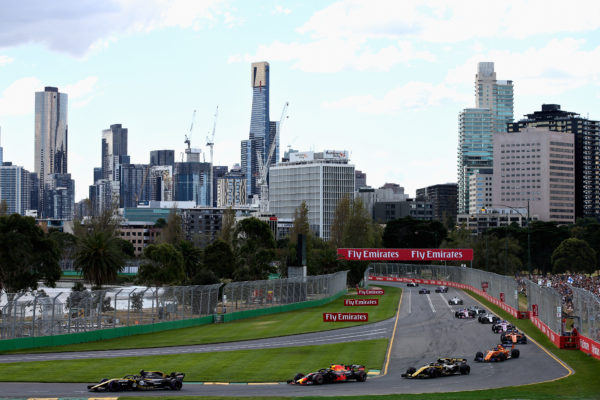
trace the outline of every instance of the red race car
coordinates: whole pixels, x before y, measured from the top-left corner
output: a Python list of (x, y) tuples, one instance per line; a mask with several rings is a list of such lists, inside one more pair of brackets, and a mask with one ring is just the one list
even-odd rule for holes
[(328, 369), (321, 369), (315, 372), (305, 375), (300, 373), (295, 376), (294, 379), (288, 381), (287, 384), (310, 385), (318, 385), (328, 383), (332, 383), (343, 382), (353, 380), (360, 382), (365, 382), (367, 378), (367, 374), (363, 365), (332, 364)]

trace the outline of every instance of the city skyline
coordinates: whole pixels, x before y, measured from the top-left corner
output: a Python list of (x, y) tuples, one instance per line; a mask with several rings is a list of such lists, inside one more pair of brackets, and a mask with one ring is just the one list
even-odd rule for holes
[[(173, 149), (179, 161), (194, 109), (198, 112), (191, 142), (205, 151), (206, 136), (212, 131), (214, 108), (219, 105), (214, 151), (214, 165), (240, 164), (240, 141), (247, 139), (252, 95), (247, 86), (248, 68), (252, 62), (267, 61), (271, 66), (270, 120), (278, 120), (280, 107), (289, 100), (290, 112), (281, 136), (281, 155), (288, 145), (299, 150), (349, 149), (351, 162), (367, 174), (367, 184), (377, 188), (387, 182), (399, 183), (413, 197), (417, 188), (456, 181), (456, 150), (458, 142), (458, 113), (473, 106), (473, 78), (479, 62), (494, 62), (500, 78), (514, 81), (514, 120), (540, 109), (542, 104), (560, 104), (563, 109), (600, 120), (600, 97), (597, 93), (600, 50), (596, 40), (600, 23), (593, 18), (600, 10), (600, 4), (576, 1), (566, 9), (536, 2), (504, 2), (483, 7), (477, 2), (374, 2), (342, 1), (308, 5), (301, 2), (266, 1), (256, 8), (243, 2), (214, 1), (206, 2), (145, 2), (143, 14), (139, 2), (69, 2), (41, 7), (12, 2), (3, 7), (5, 20), (0, 30), (0, 123), (5, 160), (34, 172), (34, 94), (51, 85), (69, 96), (69, 171), (76, 182), (76, 201), (85, 198), (93, 177), (93, 168), (101, 166), (101, 132), (114, 124), (121, 124), (129, 130), (129, 151), (132, 163), (145, 163), (151, 150)], [(63, 28), (55, 29), (58, 17)]]

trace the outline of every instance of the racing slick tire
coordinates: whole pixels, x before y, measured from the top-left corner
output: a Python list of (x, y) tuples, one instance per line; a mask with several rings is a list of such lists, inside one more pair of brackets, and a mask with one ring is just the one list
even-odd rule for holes
[(477, 352), (475, 356), (475, 359), (483, 359), (483, 352)]
[(304, 377), (305, 375), (301, 373), (297, 373), (299, 374), (296, 374), (293, 380), (294, 381), (296, 381)]
[(502, 362), (506, 360), (506, 355), (503, 353), (502, 353), (498, 355), (497, 360), (497, 361)]
[(174, 390), (178, 391), (182, 389), (182, 382), (178, 380), (173, 380), (170, 382), (170, 386), (172, 390)]
[(428, 377), (431, 378), (435, 378), (440, 376), (440, 373), (438, 369), (434, 368), (428, 368), (426, 372)]
[(415, 367), (411, 367), (407, 369), (406, 374), (407, 375), (411, 375), (415, 373), (416, 372), (416, 368)]
[(519, 358), (520, 354), (520, 353), (519, 349), (512, 349), (511, 352), (511, 358)]
[(365, 382), (367, 379), (367, 374), (363, 371), (359, 371), (359, 372), (356, 379), (359, 382)]
[(324, 376), (320, 373), (313, 376), (312, 380), (315, 385), (320, 385), (324, 383)]
[(466, 375), (470, 374), (470, 366), (468, 365), (462, 365), (459, 367), (459, 371), (461, 375)]
[(113, 381), (109, 383), (107, 389), (110, 392), (119, 392), (121, 389), (120, 383)]

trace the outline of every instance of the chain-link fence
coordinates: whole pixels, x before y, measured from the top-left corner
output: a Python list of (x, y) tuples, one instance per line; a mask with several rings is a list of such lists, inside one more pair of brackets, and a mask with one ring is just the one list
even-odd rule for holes
[(222, 312), (226, 313), (263, 308), (311, 300), (326, 298), (338, 293), (346, 288), (347, 276), (348, 271), (341, 271), (332, 274), (316, 276), (268, 280), (229, 283), (223, 289), (222, 304)]
[(258, 281), (236, 282), (225, 285), (219, 284), (199, 286), (154, 287), (130, 287), (91, 291), (71, 291), (67, 289), (46, 289), (42, 291), (0, 295), (0, 339), (57, 335), (71, 333), (195, 318), (220, 313), (229, 313), (237, 311), (262, 308), (330, 297), (346, 289), (347, 275), (348, 271), (341, 271), (333, 274), (316, 276)]
[(569, 285), (572, 292), (572, 310), (567, 310), (567, 312), (571, 314), (568, 316), (575, 318), (575, 325), (580, 334), (595, 341), (600, 341), (600, 300), (592, 293), (586, 290)]
[(375, 263), (370, 265), (365, 272), (365, 281), (366, 283), (369, 275), (439, 280), (467, 284), (475, 288), (485, 290), (489, 295), (497, 299), (504, 298), (505, 304), (518, 310), (518, 284), (514, 278), (471, 268), (441, 265), (425, 265), (393, 263)]
[(529, 280), (524, 280), (527, 290), (528, 311), (546, 325), (554, 332), (561, 336), (562, 328), (561, 324), (563, 310), (562, 307), (562, 297), (554, 288), (541, 285), (538, 284)]
[(43, 291), (12, 294), (3, 293), (0, 299), (1, 318), (0, 323), (0, 339), (54, 335), (152, 323), (201, 317), (215, 313), (218, 304), (220, 283), (215, 285), (148, 288), (133, 287), (91, 291), (60, 291), (52, 290), (50, 295)]

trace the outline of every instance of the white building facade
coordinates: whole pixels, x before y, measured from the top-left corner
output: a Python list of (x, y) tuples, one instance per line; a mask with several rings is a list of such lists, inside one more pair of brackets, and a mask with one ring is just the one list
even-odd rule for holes
[(530, 207), (530, 215), (536, 214), (540, 220), (561, 223), (575, 223), (575, 183), (574, 138), (573, 134), (551, 131), (545, 128), (535, 128), (529, 127), (519, 132), (498, 134), (494, 135), (494, 157), (493, 200), (494, 206), (499, 207), (507, 206), (517, 208)]
[(302, 201), (306, 202), (309, 211), (308, 216), (310, 228), (315, 234), (325, 240), (329, 240), (330, 234), (330, 229), (338, 202), (345, 197), (351, 200), (354, 196), (355, 186), (355, 168), (349, 161), (347, 151), (339, 151), (327, 150), (321, 153), (303, 152), (290, 154), (290, 162), (284, 162), (270, 168), (269, 177), (269, 192), (270, 212), (274, 214), (281, 219), (293, 219), (295, 210), (301, 205)]

